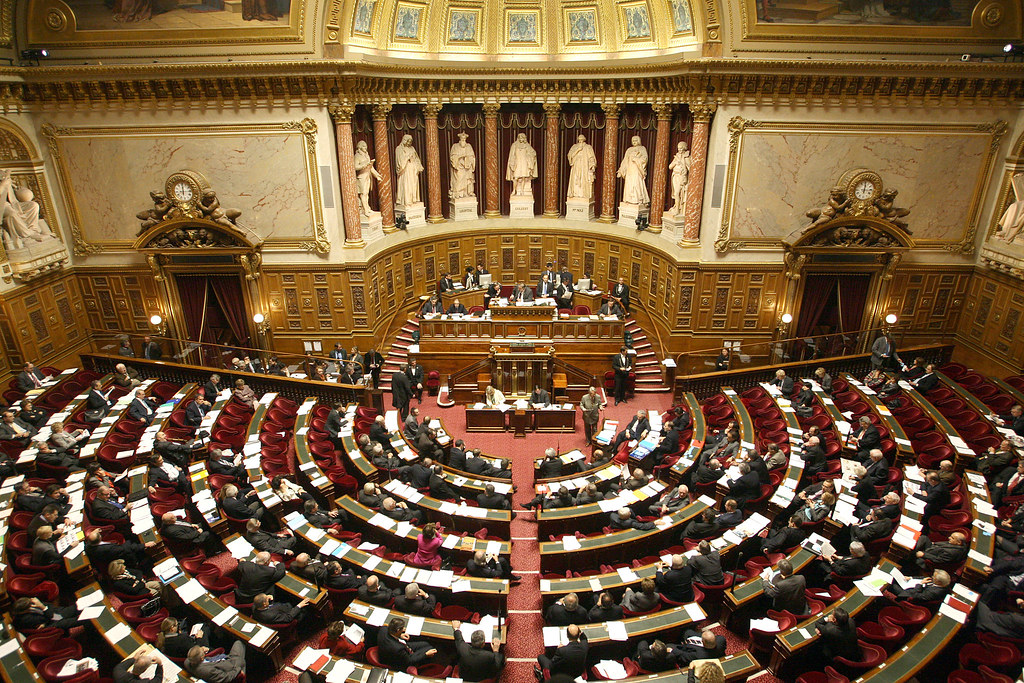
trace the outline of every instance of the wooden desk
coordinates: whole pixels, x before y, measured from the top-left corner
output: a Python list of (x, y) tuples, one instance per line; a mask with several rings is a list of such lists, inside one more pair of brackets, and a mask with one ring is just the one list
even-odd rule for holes
[[(842, 378), (847, 381), (851, 389), (857, 393), (867, 402), (873, 406), (873, 410), (878, 414), (882, 422), (888, 430), (892, 439), (896, 443), (897, 453), (897, 461), (896, 465), (908, 463), (916, 463), (916, 456), (911, 445), (910, 441), (902, 427), (892, 414), (888, 407), (879, 398), (875, 392), (864, 385), (858, 380), (849, 374), (843, 373)], [(858, 429), (855, 423), (850, 432), (853, 433)]]
[(522, 306), (510, 305), (508, 306), (496, 306), (492, 305), (490, 309), (491, 317), (492, 321), (512, 321), (516, 322), (531, 321), (549, 320), (557, 314), (557, 307), (548, 305)]
[[(379, 628), (366, 623), (376, 611), (382, 610), (388, 613), (383, 622), (387, 625), (393, 617), (402, 617), (408, 621), (409, 615), (405, 613), (371, 605), (355, 599), (345, 609), (344, 616), (354, 622), (360, 623), (365, 630), (369, 631)], [(411, 638), (426, 638), (454, 642), (454, 630), (449, 621), (425, 616), (420, 636), (411, 636)], [(503, 621), (501, 627), (492, 629), (490, 641), (497, 637), (504, 643), (507, 627), (507, 621)]]
[[(483, 357), (497, 340), (534, 340), (539, 344), (573, 344), (558, 355), (567, 358), (574, 355), (602, 355), (601, 363), (607, 364), (607, 357), (616, 353), (622, 345), (624, 326), (623, 320), (600, 319), (596, 316), (572, 316), (555, 318), (551, 308), (530, 308), (504, 309), (516, 312), (514, 316), (493, 314), (490, 319), (474, 316), (468, 316), (458, 319), (440, 317), (420, 320), (419, 356), (435, 354), (439, 356), (466, 355)], [(458, 345), (455, 351), (452, 347), (453, 343)]]
[[(949, 420), (919, 392), (915, 389), (909, 389), (903, 388), (903, 393), (917, 407), (936, 423), (936, 431), (945, 437), (955, 454), (953, 459), (954, 469), (959, 473), (975, 465), (976, 455)], [(990, 423), (982, 418), (986, 425)]]
[(300, 405), (294, 425), (293, 438), (296, 456), (298, 464), (296, 472), (297, 483), (301, 484), (316, 497), (319, 503), (327, 508), (332, 507), (335, 496), (335, 484), (328, 478), (312, 456), (309, 446), (308, 433), (312, 419), (312, 411), (318, 403), (317, 397), (307, 397), (305, 401)]
[(956, 620), (936, 612), (930, 621), (904, 646), (888, 657), (884, 664), (872, 669), (863, 676), (855, 679), (855, 683), (867, 682), (876, 683), (903, 683), (910, 680), (946, 648), (963, 626)]
[(43, 679), (38, 673), (34, 664), (24, 651), (15, 634), (10, 621), (10, 615), (6, 612), (3, 617), (4, 623), (4, 631), (0, 639), (0, 663), (0, 678), (6, 683), (35, 683)]
[(677, 462), (668, 471), (670, 480), (675, 484), (680, 483), (687, 472), (693, 465), (703, 448), (707, 438), (707, 425), (699, 402), (693, 392), (683, 392), (681, 401), (686, 404), (688, 412), (690, 413), (692, 425), (692, 432), (689, 445)]
[[(756, 576), (736, 585), (724, 593), (723, 600), (721, 621), (735, 630), (735, 619), (739, 613), (745, 612), (757, 605), (760, 599), (764, 594), (763, 581), (760, 576)], [(819, 556), (801, 546), (787, 556), (793, 567), (793, 573), (798, 574)], [(777, 563), (772, 568), (777, 568)]]
[(466, 432), (499, 432), (506, 431), (508, 420), (506, 412), (496, 408), (482, 408), (478, 409), (470, 407), (466, 407), (465, 411), (466, 427)]
[(543, 432), (574, 432), (576, 428), (576, 409), (536, 409), (532, 408), (522, 409), (510, 408), (504, 411), (497, 408), (475, 408), (466, 406), (466, 432), (488, 432), (525, 430)]
[(569, 507), (540, 510), (537, 514), (538, 533), (541, 539), (552, 535), (571, 534), (577, 531), (588, 533), (598, 531), (608, 524), (610, 513), (623, 507), (630, 507), (634, 512), (634, 516), (646, 515), (648, 508), (667, 487), (664, 483), (655, 480), (638, 490), (628, 492), (624, 498), (619, 498), (583, 505), (577, 505)]

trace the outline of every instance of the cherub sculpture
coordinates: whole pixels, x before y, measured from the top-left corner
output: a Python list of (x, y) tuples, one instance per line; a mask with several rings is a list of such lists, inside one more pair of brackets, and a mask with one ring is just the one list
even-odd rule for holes
[(157, 191), (151, 191), (150, 195), (154, 203), (154, 207), (145, 210), (137, 213), (137, 218), (141, 220), (140, 230), (138, 234), (140, 235), (150, 228), (164, 220), (173, 205), (171, 201), (167, 199), (164, 193)]
[(235, 227), (237, 218), (241, 215), (241, 211), (234, 209), (222, 209), (218, 198), (217, 198), (215, 190), (208, 189), (203, 192), (199, 206), (204, 218), (227, 227)]
[(901, 219), (910, 213), (910, 209), (895, 207), (895, 201), (898, 191), (890, 188), (884, 190), (880, 196), (875, 200), (873, 207), (874, 211), (869, 211), (869, 215), (876, 215), (885, 219), (908, 234), (912, 234), (908, 228), (908, 224)]
[(826, 205), (819, 208), (808, 210), (805, 215), (813, 220), (808, 229), (812, 228), (834, 219), (844, 211), (850, 202), (842, 188), (834, 187), (830, 192), (830, 196)]

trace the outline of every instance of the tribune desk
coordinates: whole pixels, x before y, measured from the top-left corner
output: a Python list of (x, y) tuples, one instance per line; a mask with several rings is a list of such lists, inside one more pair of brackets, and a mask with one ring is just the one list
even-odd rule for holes
[(553, 404), (550, 408), (522, 408), (510, 407), (506, 411), (498, 408), (466, 406), (466, 432), (505, 431), (514, 431), (518, 437), (526, 431), (549, 432), (574, 432), (576, 427), (576, 408), (568, 404), (559, 407)]

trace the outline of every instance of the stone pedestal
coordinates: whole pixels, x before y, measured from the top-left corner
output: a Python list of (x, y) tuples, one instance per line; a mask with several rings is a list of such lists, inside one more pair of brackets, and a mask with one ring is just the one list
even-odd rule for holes
[(510, 218), (527, 218), (531, 219), (535, 217), (534, 206), (534, 197), (531, 195), (514, 195), (510, 197)]
[(477, 220), (479, 218), (478, 211), (478, 202), (476, 197), (465, 197), (451, 200), (451, 219), (455, 221)]
[(676, 214), (671, 212), (667, 212), (663, 215), (662, 222), (664, 230), (673, 234), (676, 234), (682, 237), (685, 223), (685, 217), (683, 213)]
[(382, 231), (382, 218), (380, 212), (369, 212), (369, 214), (361, 214), (360, 217), (361, 230), (364, 232), (369, 231)]
[(636, 228), (636, 218), (641, 213), (647, 211), (647, 206), (627, 203), (623, 202), (619, 204), (618, 213), (618, 219), (617, 224), (628, 228)]
[(423, 202), (418, 202), (405, 207), (396, 204), (396, 213), (404, 213), (407, 221), (407, 227), (421, 226), (426, 224), (425, 211), (425, 206)]
[(595, 203), (592, 199), (572, 198), (568, 198), (566, 202), (566, 220), (590, 221), (595, 219)]

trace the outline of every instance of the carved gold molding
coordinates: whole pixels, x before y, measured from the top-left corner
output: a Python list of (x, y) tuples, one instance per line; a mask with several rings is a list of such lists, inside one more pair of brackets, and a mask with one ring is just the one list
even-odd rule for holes
[(1008, 128), (1006, 122), (1000, 120), (990, 123), (957, 125), (953, 124), (882, 124), (781, 122), (749, 120), (735, 115), (728, 123), (729, 141), (729, 158), (722, 217), (715, 243), (715, 250), (720, 253), (736, 250), (755, 249), (774, 249), (782, 246), (782, 238), (763, 238), (745, 237), (734, 239), (731, 234), (737, 178), (744, 134), (747, 130), (804, 133), (824, 132), (865, 133), (921, 132), (935, 134), (944, 133), (965, 134), (980, 133), (989, 135), (989, 144), (968, 208), (968, 224), (958, 240), (937, 240), (915, 239), (916, 249), (937, 250), (967, 255), (974, 253), (977, 228), (985, 193), (993, 171), (994, 161), (1002, 138)]
[(200, 134), (300, 134), (304, 141), (307, 188), (309, 194), (311, 218), (313, 222), (311, 240), (287, 239), (266, 239), (265, 244), (268, 249), (294, 250), (301, 249), (324, 255), (330, 252), (330, 242), (324, 225), (322, 203), (318, 178), (317, 147), (317, 126), (314, 120), (307, 118), (300, 121), (260, 124), (234, 124), (199, 126), (157, 126), (77, 128), (62, 127), (47, 123), (43, 125), (41, 131), (47, 142), (64, 196), (75, 255), (85, 255), (108, 251), (121, 252), (132, 250), (133, 240), (114, 240), (90, 241), (83, 230), (81, 215), (61, 141), (71, 137), (108, 137), (155, 135), (188, 137)]

